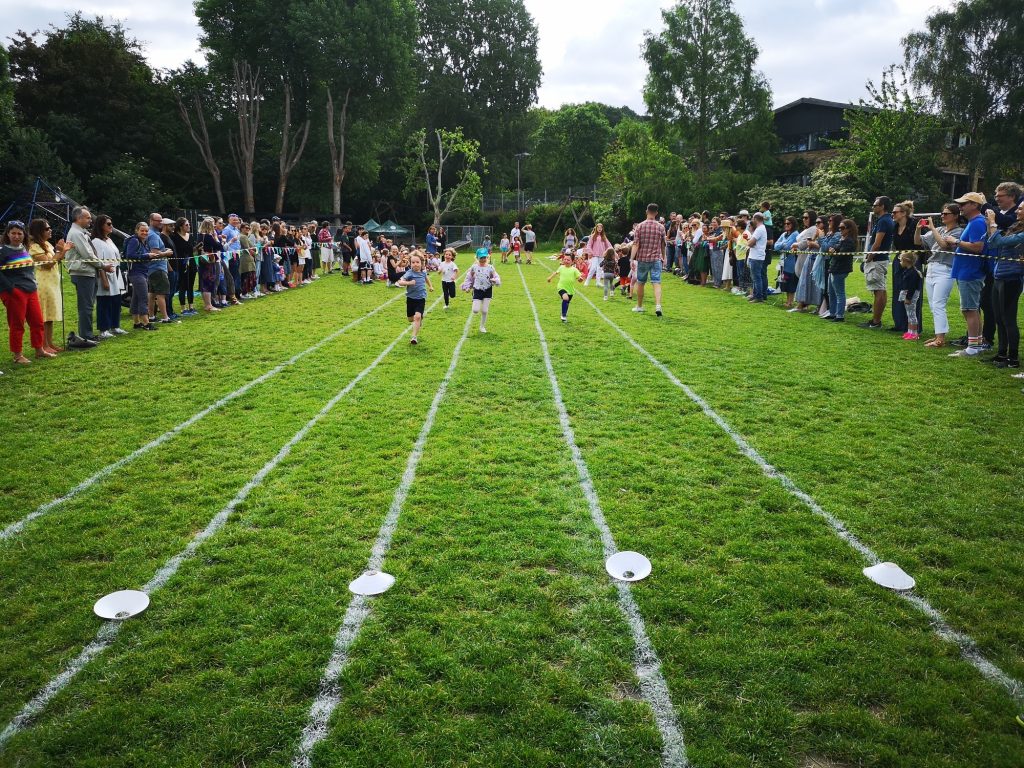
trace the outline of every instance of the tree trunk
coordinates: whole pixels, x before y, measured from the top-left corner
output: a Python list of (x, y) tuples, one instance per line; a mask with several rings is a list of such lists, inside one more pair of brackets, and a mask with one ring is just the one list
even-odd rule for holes
[(290, 83), (286, 81), (284, 85), (285, 105), (285, 113), (282, 128), (282, 140), (279, 161), (279, 179), (275, 209), (276, 215), (281, 215), (284, 207), (284, 200), (288, 177), (299, 161), (304, 150), (309, 136), (310, 120), (306, 120), (293, 138), (291, 134), (291, 108), (292, 96)]
[(327, 107), (326, 111), (328, 135), (328, 141), (332, 165), (332, 212), (334, 216), (336, 225), (340, 225), (341, 201), (341, 190), (345, 175), (346, 131), (347, 127), (347, 113), (351, 91), (347, 88), (338, 121), (337, 135), (335, 134), (334, 119), (334, 104), (331, 92), (327, 91)]
[(193, 93), (193, 102), (198, 124), (198, 130), (193, 124), (190, 113), (179, 93), (175, 93), (175, 97), (181, 117), (187, 128), (192, 139), (199, 149), (204, 162), (211, 175), (219, 209), (222, 213), (226, 208), (221, 183), (220, 169), (215, 161), (200, 98), (198, 93)]
[(244, 203), (244, 211), (248, 214), (255, 214), (254, 185), (253, 181), (255, 152), (260, 120), (260, 107), (262, 99), (259, 70), (253, 71), (248, 62), (235, 60), (233, 64), (234, 90), (239, 131), (237, 141), (229, 133), (229, 142), (238, 175), (243, 189)]

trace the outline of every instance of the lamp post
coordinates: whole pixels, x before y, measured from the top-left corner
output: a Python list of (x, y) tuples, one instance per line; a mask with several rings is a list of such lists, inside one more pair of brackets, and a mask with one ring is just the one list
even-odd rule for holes
[(521, 184), (521, 160), (526, 157), (530, 157), (530, 153), (526, 152), (516, 153), (515, 158), (517, 162), (517, 211), (522, 211)]

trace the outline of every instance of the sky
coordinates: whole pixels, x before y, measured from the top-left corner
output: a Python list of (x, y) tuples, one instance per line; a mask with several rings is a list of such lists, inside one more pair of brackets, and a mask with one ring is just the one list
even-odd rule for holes
[[(775, 107), (805, 96), (852, 103), (866, 95), (865, 82), (878, 79), (884, 67), (902, 60), (901, 37), (920, 27), (933, 8), (953, 6), (952, 0), (736, 0), (733, 5), (744, 20), (746, 33), (755, 39), (760, 52), (757, 66), (771, 83)], [(565, 103), (596, 101), (645, 112), (642, 93), (646, 69), (639, 52), (645, 33), (661, 27), (660, 10), (672, 6), (671, 0), (523, 0), (539, 26), (538, 47), (544, 74), (538, 97), (539, 105), (553, 109)], [(202, 60), (197, 45), (198, 31), (190, 0), (149, 0), (141, 5), (123, 0), (81, 0), (73, 4), (63, 0), (0, 0), (0, 38), (7, 39), (17, 30), (33, 31), (57, 23), (73, 10), (122, 21), (143, 44), (149, 63), (158, 68), (174, 68), (188, 59)]]

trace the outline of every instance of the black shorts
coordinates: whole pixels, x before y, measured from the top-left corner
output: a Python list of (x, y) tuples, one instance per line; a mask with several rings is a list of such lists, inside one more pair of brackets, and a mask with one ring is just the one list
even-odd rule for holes
[(297, 250), (292, 250), (288, 255), (288, 260), (290, 264), (294, 265), (298, 265), (298, 254)]
[(406, 301), (407, 309), (407, 317), (411, 318), (418, 313), (422, 316), (424, 313), (426, 300), (425, 298), (417, 299), (407, 297)]
[(493, 286), (486, 289), (473, 289), (473, 300), (491, 299), (493, 292)]
[(535, 248), (535, 242), (525, 242), (524, 247), (526, 252), (534, 252)]

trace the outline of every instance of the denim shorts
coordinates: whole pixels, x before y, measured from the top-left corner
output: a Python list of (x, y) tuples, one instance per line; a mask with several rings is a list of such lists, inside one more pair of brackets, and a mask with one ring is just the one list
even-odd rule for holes
[(885, 260), (879, 260), (864, 263), (864, 271), (867, 291), (887, 291), (887, 276), (889, 263)]
[(956, 280), (960, 296), (960, 305), (961, 311), (976, 311), (980, 309), (981, 297), (984, 283), (984, 279), (970, 280)]
[(649, 281), (653, 284), (660, 284), (661, 280), (662, 266), (662, 262), (659, 258), (653, 261), (639, 261), (637, 264), (637, 281), (643, 285)]

